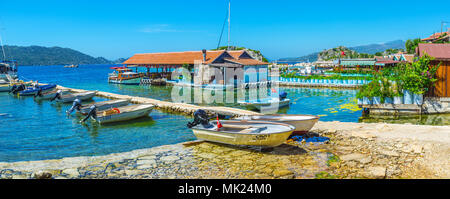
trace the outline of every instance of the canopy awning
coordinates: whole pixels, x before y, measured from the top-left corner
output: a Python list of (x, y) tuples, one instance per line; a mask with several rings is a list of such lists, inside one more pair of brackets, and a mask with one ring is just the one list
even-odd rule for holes
[(345, 66), (371, 66), (375, 65), (376, 61), (377, 60), (342, 60), (340, 65)]

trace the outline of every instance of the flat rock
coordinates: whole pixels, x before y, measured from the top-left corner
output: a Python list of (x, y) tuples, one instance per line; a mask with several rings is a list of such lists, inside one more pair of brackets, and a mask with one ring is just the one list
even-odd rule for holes
[(136, 162), (138, 166), (148, 165), (152, 165), (156, 164), (156, 160), (152, 160), (150, 159), (148, 160), (139, 160)]
[(77, 169), (66, 169), (61, 172), (65, 174), (66, 174), (72, 177), (78, 177), (80, 174)]
[(164, 162), (173, 162), (179, 160), (180, 158), (176, 156), (164, 156), (166, 157), (161, 157), (160, 160)]
[(379, 166), (375, 167), (368, 167), (367, 170), (367, 174), (369, 175), (368, 177), (376, 178), (378, 179), (382, 179), (386, 177), (386, 167), (382, 167)]
[(387, 156), (391, 156), (398, 157), (401, 155), (397, 152), (388, 150), (379, 150), (380, 154), (386, 155)]
[(372, 139), (378, 137), (375, 135), (371, 134), (368, 132), (353, 131), (352, 133), (351, 131), (351, 135), (352, 137), (356, 137), (366, 139)]
[(351, 153), (353, 154), (344, 155), (340, 157), (341, 160), (345, 162), (352, 161), (360, 161), (365, 158), (366, 158), (366, 156), (362, 154), (358, 153)]
[(277, 170), (273, 171), (274, 178), (275, 177), (281, 177), (289, 175), (293, 175), (294, 173), (292, 171), (285, 169), (280, 169), (282, 170)]

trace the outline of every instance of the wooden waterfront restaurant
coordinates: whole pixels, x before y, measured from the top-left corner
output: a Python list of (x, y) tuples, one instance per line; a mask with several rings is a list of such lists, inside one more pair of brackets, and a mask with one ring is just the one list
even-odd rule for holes
[(435, 65), (441, 64), (437, 71), (436, 75), (438, 80), (428, 94), (429, 97), (450, 97), (450, 44), (442, 44), (424, 43), (420, 43), (416, 50), (416, 54), (420, 57), (424, 55), (425, 53), (435, 58), (430, 64)]
[[(224, 50), (218, 51), (210, 51), (204, 50), (200, 51), (175, 52), (161, 53), (153, 53), (137, 54), (126, 60), (123, 64), (129, 67), (142, 67), (147, 68), (148, 74), (151, 69), (155, 70), (169, 79), (170, 77), (170, 72), (184, 66), (188, 66), (193, 69), (195, 65), (201, 65), (200, 69), (197, 69), (190, 71), (198, 75), (211, 67), (221, 70), (223, 77), (217, 77), (213, 76), (208, 80), (202, 80), (202, 84), (218, 84), (227, 85), (239, 83), (248, 82), (251, 80), (255, 80), (259, 82), (268, 80), (268, 67), (269, 63), (263, 62), (253, 58), (245, 50), (235, 51), (228, 51)], [(230, 69), (234, 69), (241, 68), (244, 72), (244, 77), (226, 77), (226, 71)]]

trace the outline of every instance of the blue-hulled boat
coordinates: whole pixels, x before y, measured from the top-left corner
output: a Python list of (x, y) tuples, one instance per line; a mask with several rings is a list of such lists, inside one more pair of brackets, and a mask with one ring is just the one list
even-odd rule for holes
[(39, 90), (46, 91), (50, 91), (55, 89), (57, 85), (53, 84), (47, 84), (49, 85), (44, 85), (33, 87), (28, 87), (28, 88), (24, 90), (19, 92), (19, 95), (22, 96), (33, 96), (38, 93)]

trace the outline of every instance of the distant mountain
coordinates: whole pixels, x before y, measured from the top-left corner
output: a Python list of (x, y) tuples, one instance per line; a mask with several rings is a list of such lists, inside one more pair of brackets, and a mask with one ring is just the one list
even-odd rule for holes
[(112, 62), (115, 64), (121, 64), (130, 58), (120, 58), (115, 60)]
[[(405, 47), (405, 42), (402, 40), (394, 40), (396, 41), (387, 42), (383, 44), (375, 44), (365, 45), (347, 48), (350, 50), (353, 51), (363, 55), (360, 56), (366, 56), (363, 54), (374, 54), (378, 52), (383, 52), (388, 49), (404, 49)], [(281, 58), (277, 60), (279, 61), (292, 62), (307, 62), (305, 61), (313, 62), (318, 60), (320, 54), (337, 48), (331, 48), (333, 49), (328, 49), (321, 52), (318, 52), (303, 56), (299, 57), (287, 58)], [(354, 56), (357, 57), (361, 55), (355, 54)]]
[(278, 61), (287, 62), (313, 62), (318, 60), (318, 58), (319, 52), (315, 52), (317, 53), (314, 53), (304, 56), (301, 57), (283, 58), (278, 59)]
[[(96, 58), (85, 54), (75, 50), (69, 48), (53, 47), (31, 46), (4, 46), (5, 51), (8, 59), (12, 59), (17, 60), (19, 65), (58, 65), (81, 64), (113, 64), (114, 62), (101, 57)], [(2, 52), (1, 47), (0, 49), (0, 55)]]
[(389, 42), (382, 44), (373, 44), (360, 46), (352, 47), (348, 48), (352, 50), (353, 50), (359, 53), (361, 53), (374, 54), (378, 52), (382, 52), (388, 49), (405, 49), (405, 42), (402, 40), (397, 40)]

